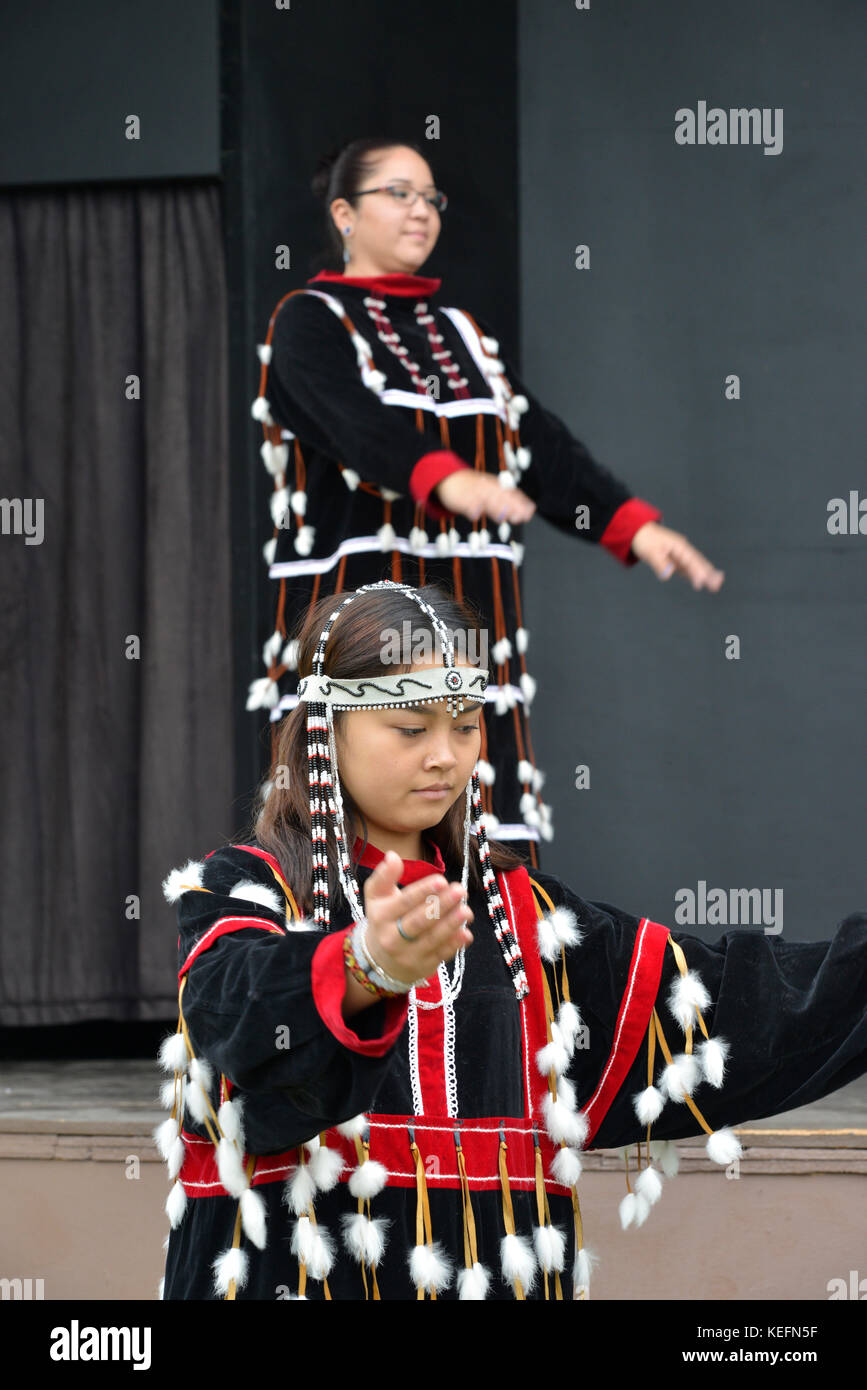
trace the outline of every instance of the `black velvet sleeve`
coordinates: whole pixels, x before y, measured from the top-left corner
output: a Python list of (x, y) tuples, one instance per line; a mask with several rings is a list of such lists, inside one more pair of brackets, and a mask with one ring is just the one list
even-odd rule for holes
[[(615, 512), (632, 496), (630, 490), (603, 465), (595, 460), (585, 445), (574, 436), (564, 421), (541, 404), (522, 381), (511, 363), (498, 352), (510, 385), (515, 393), (526, 397), (530, 408), (519, 418), (520, 442), (531, 450), (530, 464), (519, 477), (518, 484), (536, 504), (539, 514), (565, 534), (597, 544)], [(576, 528), (576, 508), (586, 504), (589, 513), (587, 529)], [(485, 336), (498, 337), (483, 320), (474, 315)]]
[[(697, 974), (713, 1002), (703, 1013), (709, 1034), (730, 1044), (722, 1086), (700, 1081), (692, 1098), (712, 1129), (770, 1116), (819, 1100), (867, 1071), (867, 913), (852, 913), (839, 924), (832, 940), (798, 944), (748, 928), (728, 932), (713, 943), (673, 931), (672, 936), (682, 949), (689, 969)], [(575, 1053), (572, 1071), (580, 1107), (592, 1095), (609, 1053), (639, 919), (607, 903), (584, 901), (553, 876), (534, 873), (556, 904), (571, 907), (585, 938), (567, 952), (570, 987), (588, 1030), (588, 1047)], [(633, 1108), (633, 1098), (647, 1086), (647, 1035), (591, 1146), (618, 1147), (646, 1137)], [(672, 949), (667, 944), (655, 1005), (672, 1054), (683, 1052), (685, 1032), (668, 1007), (672, 983), (680, 976)], [(668, 1100), (651, 1129), (651, 1138), (662, 1140), (704, 1135), (685, 1103)], [(665, 1062), (657, 1046), (654, 1075), (657, 1080)], [(704, 1037), (696, 1027), (693, 1044), (699, 1045)]]
[(315, 295), (301, 293), (292, 297), (281, 309), (275, 320), (266, 392), (274, 419), (313, 447), (359, 473), (361, 478), (409, 497), (411, 470), (425, 454), (442, 449), (439, 435), (418, 431), (405, 415), (382, 402), (375, 391), (364, 384), (351, 337), (329, 306)]
[[(316, 931), (291, 931), (276, 935), (253, 925), (219, 937), (196, 958), (188, 972), (181, 1003), (194, 1049), (246, 1094), (247, 1135), (255, 1152), (284, 1148), (370, 1108), (391, 1061), (394, 1043), (402, 1027), (402, 1011), (379, 1002), (353, 1016), (345, 1026), (361, 1043), (384, 1038), (384, 1033), (396, 1034), (381, 1056), (366, 1055), (336, 1038), (318, 1010), (311, 983), (312, 959), (326, 934)], [(202, 883), (210, 892), (188, 891), (179, 899), (180, 963), (206, 930), (225, 916), (243, 916), (283, 926), (284, 912), (237, 893), (237, 885), (249, 881), (268, 892), (277, 886), (263, 860), (238, 849), (227, 847), (206, 860)]]

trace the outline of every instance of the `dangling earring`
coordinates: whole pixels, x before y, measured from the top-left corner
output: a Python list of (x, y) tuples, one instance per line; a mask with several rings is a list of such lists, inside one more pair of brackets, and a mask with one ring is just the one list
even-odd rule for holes
[[(350, 252), (347, 246), (345, 244), (343, 252), (344, 265), (348, 263), (350, 259)], [(351, 227), (346, 227), (344, 230), (345, 235), (349, 235), (351, 232)]]

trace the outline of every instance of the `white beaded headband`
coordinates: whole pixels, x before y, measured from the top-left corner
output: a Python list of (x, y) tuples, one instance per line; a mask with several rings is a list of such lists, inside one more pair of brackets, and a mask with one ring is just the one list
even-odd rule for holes
[(448, 666), (444, 665), (405, 673), (395, 673), (367, 678), (343, 680), (324, 675), (312, 674), (300, 680), (297, 691), (300, 700), (324, 703), (336, 710), (400, 707), (445, 700), (454, 719), (459, 711), (463, 711), (465, 700), (484, 702), (484, 692), (488, 684), (489, 672), (485, 668)]

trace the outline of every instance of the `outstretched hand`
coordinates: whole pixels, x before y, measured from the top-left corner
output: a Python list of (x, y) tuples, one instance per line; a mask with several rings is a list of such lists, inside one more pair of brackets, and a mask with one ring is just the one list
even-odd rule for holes
[(638, 529), (631, 541), (631, 550), (636, 557), (649, 565), (659, 579), (665, 581), (677, 570), (690, 580), (695, 590), (706, 588), (715, 593), (722, 587), (725, 576), (723, 571), (719, 570), (691, 544), (685, 536), (655, 522), (648, 522)]
[(465, 467), (448, 475), (432, 489), (436, 498), (447, 510), (474, 521), (484, 514), (493, 522), (507, 521), (513, 524), (521, 524), (529, 520), (536, 510), (536, 503), (520, 488), (504, 488), (495, 475)]
[[(375, 963), (397, 980), (407, 983), (432, 976), (441, 962), (451, 960), (460, 948), (471, 943), (473, 938), (466, 923), (474, 917), (472, 910), (462, 902), (464, 891), (460, 882), (448, 883), (442, 874), (433, 874), (401, 888), (397, 885), (404, 865), (401, 856), (389, 850), (365, 881), (363, 893), (368, 946)], [(405, 937), (401, 936), (396, 925), (399, 918)]]

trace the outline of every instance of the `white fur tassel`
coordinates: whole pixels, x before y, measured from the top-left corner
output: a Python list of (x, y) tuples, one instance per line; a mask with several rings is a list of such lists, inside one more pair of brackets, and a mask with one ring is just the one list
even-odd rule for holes
[(383, 1218), (370, 1219), (361, 1213), (349, 1213), (343, 1215), (342, 1220), (345, 1246), (355, 1259), (368, 1265), (378, 1265), (381, 1261), (385, 1248), (385, 1230), (387, 1224)]
[(335, 1126), (339, 1133), (345, 1138), (350, 1139), (363, 1136), (367, 1128), (367, 1119), (364, 1114), (360, 1114)]
[(387, 1170), (379, 1161), (369, 1159), (355, 1168), (348, 1181), (348, 1187), (352, 1196), (357, 1199), (369, 1200), (380, 1194), (387, 1182)]
[(204, 871), (204, 866), (201, 862), (189, 860), (183, 867), (171, 871), (162, 885), (164, 895), (169, 903), (176, 903), (188, 887), (201, 887), (202, 876)]
[(342, 470), (342, 475), (344, 482), (349, 490), (353, 491), (357, 490), (361, 480), (357, 471), (344, 467)]
[(249, 1185), (245, 1171), (241, 1153), (234, 1141), (224, 1137), (220, 1139), (217, 1148), (217, 1162), (218, 1172), (222, 1185), (233, 1198), (239, 1198)]
[(217, 1113), (218, 1123), (223, 1134), (227, 1139), (236, 1141), (242, 1149), (244, 1145), (243, 1118), (243, 1100), (239, 1097), (233, 1100), (228, 1099), (221, 1104)]
[(535, 696), (537, 689), (537, 684), (535, 679), (527, 672), (522, 672), (519, 679), (520, 686), (524, 697), (525, 704), (529, 706), (532, 702)]
[(536, 1272), (536, 1261), (531, 1246), (525, 1238), (516, 1234), (506, 1234), (501, 1240), (501, 1266), (504, 1279), (508, 1282), (519, 1280), (526, 1294), (532, 1289)]
[(670, 989), (668, 1003), (669, 1010), (684, 1030), (695, 1025), (696, 1019), (696, 1011), (707, 1009), (711, 1002), (710, 995), (697, 974), (689, 969), (685, 975), (678, 975)]
[(186, 1087), (184, 1093), (184, 1100), (186, 1108), (194, 1120), (201, 1125), (209, 1114), (207, 1098), (203, 1089), (199, 1082), (191, 1081)]
[(189, 1073), (192, 1081), (199, 1084), (205, 1092), (210, 1091), (213, 1085), (213, 1071), (209, 1063), (202, 1057), (190, 1059), (189, 1068)]
[(266, 1244), (266, 1211), (263, 1199), (259, 1193), (249, 1186), (241, 1195), (240, 1199), (241, 1219), (243, 1231), (258, 1249), (264, 1249)]
[(723, 1128), (711, 1134), (707, 1139), (706, 1148), (709, 1158), (719, 1165), (726, 1166), (742, 1155), (742, 1147), (734, 1131), (727, 1127)]
[(167, 1171), (169, 1179), (173, 1180), (177, 1178), (183, 1165), (186, 1154), (185, 1144), (180, 1134), (173, 1142), (167, 1160)]
[(636, 1179), (634, 1184), (636, 1192), (645, 1199), (651, 1206), (658, 1202), (662, 1194), (662, 1180), (657, 1170), (651, 1166), (642, 1170)]
[(457, 1282), (458, 1298), (462, 1301), (482, 1301), (486, 1299), (490, 1283), (490, 1272), (481, 1264), (477, 1262), (470, 1268), (465, 1268), (460, 1271)]
[[(547, 1132), (555, 1144), (564, 1143), (581, 1147), (585, 1141), (589, 1127), (584, 1116), (571, 1108), (560, 1093), (556, 1101), (552, 1099), (550, 1092), (546, 1092), (543, 1101), (543, 1110)], [(559, 1084), (561, 1088), (564, 1077)]]
[(299, 1217), (307, 1212), (316, 1195), (316, 1186), (309, 1164), (299, 1164), (287, 1178), (284, 1185), (284, 1200), (291, 1210)]
[(650, 1085), (633, 1097), (633, 1107), (639, 1123), (643, 1125), (652, 1125), (659, 1116), (664, 1106), (665, 1099), (661, 1092), (654, 1086)]
[(249, 1262), (247, 1252), (238, 1248), (230, 1248), (217, 1257), (213, 1262), (212, 1267), (214, 1274), (214, 1286), (217, 1293), (224, 1296), (228, 1293), (230, 1283), (233, 1279), (237, 1289), (243, 1288), (246, 1283), (248, 1275)]
[(515, 636), (515, 641), (516, 649), (519, 654), (525, 653), (527, 649), (529, 633), (527, 629), (523, 627), (519, 627), (516, 631)]
[(729, 1051), (729, 1045), (724, 1039), (710, 1038), (702, 1043), (697, 1049), (696, 1053), (705, 1079), (716, 1088), (721, 1087), (724, 1077), (726, 1061)]
[(430, 1245), (417, 1245), (412, 1250), (409, 1259), (411, 1278), (416, 1287), (440, 1293), (451, 1282), (452, 1268), (440, 1245), (435, 1243)]
[(652, 1158), (656, 1160), (667, 1178), (672, 1179), (676, 1176), (679, 1170), (679, 1153), (675, 1144), (669, 1140), (664, 1141), (651, 1141), (650, 1150)]
[(250, 880), (239, 880), (231, 889), (228, 896), (250, 902), (255, 902), (270, 909), (282, 918), (285, 913), (285, 903), (275, 890), (264, 884)]
[(177, 1118), (170, 1117), (159, 1124), (153, 1131), (153, 1137), (160, 1156), (164, 1161), (168, 1161), (175, 1141), (179, 1136), (179, 1127)]
[(540, 954), (545, 961), (553, 963), (558, 960), (560, 953), (560, 944), (551, 919), (551, 914), (547, 913), (537, 920), (537, 936)]
[(507, 637), (504, 637), (495, 642), (491, 650), (495, 664), (503, 664), (512, 657), (512, 647), (511, 643)]
[(558, 1227), (550, 1226), (538, 1226), (534, 1228), (534, 1244), (536, 1255), (540, 1267), (545, 1273), (562, 1272), (565, 1262), (565, 1237)]
[(585, 1247), (576, 1252), (573, 1273), (573, 1280), (576, 1292), (583, 1290), (586, 1296), (589, 1292), (592, 1269), (592, 1257)]
[(180, 1181), (175, 1181), (169, 1193), (165, 1206), (165, 1210), (173, 1229), (179, 1225), (186, 1210), (187, 1200), (186, 1193)]
[(627, 1229), (630, 1225), (641, 1226), (647, 1218), (650, 1210), (650, 1204), (644, 1195), (634, 1192), (626, 1194), (618, 1206), (622, 1229)]
[(570, 1055), (574, 1053), (575, 1043), (583, 1027), (578, 1008), (570, 1001), (564, 1001), (560, 1007), (557, 1018), (557, 1023), (563, 1043)]
[(187, 1066), (188, 1054), (186, 1042), (182, 1032), (177, 1032), (166, 1037), (161, 1045), (159, 1052), (159, 1062), (161, 1067), (169, 1073), (184, 1072)]
[(300, 527), (293, 543), (297, 553), (303, 556), (309, 555), (312, 550), (315, 538), (315, 527), (305, 524)]
[(322, 1144), (312, 1156), (307, 1166), (317, 1189), (322, 1192), (329, 1191), (335, 1187), (345, 1166), (344, 1159), (337, 1149)]
[[(536, 1058), (538, 1069), (543, 1076), (547, 1076), (552, 1069), (559, 1078), (568, 1069), (570, 1054), (563, 1042), (557, 1024), (552, 1024), (552, 1041), (537, 1051)], [(555, 1035), (553, 1029), (558, 1029)]]
[(568, 1187), (574, 1186), (578, 1181), (582, 1172), (582, 1165), (580, 1157), (576, 1151), (568, 1147), (562, 1147), (557, 1150), (551, 1164), (551, 1172), (556, 1182)]
[(551, 923), (561, 946), (568, 947), (579, 945), (583, 938), (577, 924), (577, 918), (572, 910), (563, 906), (558, 906), (550, 916)]
[(177, 1093), (182, 1099), (183, 1093), (183, 1084), (178, 1085), (171, 1079), (162, 1083), (160, 1087), (160, 1103), (163, 1108), (170, 1110), (174, 1109), (176, 1090), (177, 1086)]
[(673, 1056), (672, 1062), (666, 1066), (659, 1078), (659, 1089), (672, 1101), (683, 1102), (685, 1094), (691, 1095), (700, 1078), (699, 1067), (694, 1054), (683, 1054)]
[(477, 760), (476, 767), (480, 783), (489, 786), (494, 784), (496, 775), (495, 770), (489, 762), (481, 758)]
[(305, 1264), (309, 1275), (313, 1278), (319, 1280), (325, 1279), (331, 1271), (334, 1261), (334, 1245), (333, 1238), (328, 1231), (318, 1226), (313, 1226), (307, 1216), (302, 1216), (297, 1221), (292, 1235), (291, 1248), (299, 1262)]

